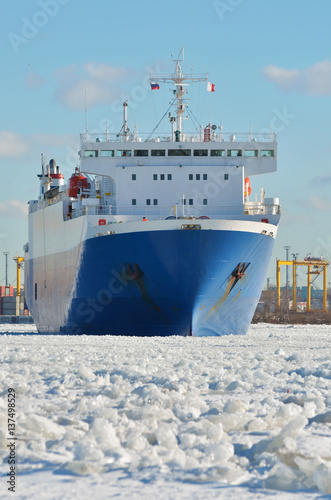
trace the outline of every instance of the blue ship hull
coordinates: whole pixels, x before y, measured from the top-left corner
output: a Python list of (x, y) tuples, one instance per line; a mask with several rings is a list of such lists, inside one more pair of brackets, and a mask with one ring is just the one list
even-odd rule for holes
[[(29, 306), (40, 333), (57, 333), (99, 335), (103, 334), (147, 336), (188, 335), (198, 336), (236, 334), (245, 334), (255, 311), (262, 289), (274, 242), (273, 238), (263, 234), (251, 232), (219, 230), (168, 230), (164, 231), (146, 231), (97, 237), (84, 241), (79, 251), (76, 249), (77, 260), (74, 269), (67, 268), (63, 265), (64, 257), (59, 255), (57, 264), (52, 257), (46, 258), (46, 268), (55, 268), (56, 272), (48, 275), (47, 288), (38, 298), (38, 302), (31, 300)], [(33, 283), (36, 279), (39, 262), (30, 260), (26, 270), (29, 295), (33, 296)], [(59, 274), (71, 272), (70, 289), (62, 290), (66, 277)]]

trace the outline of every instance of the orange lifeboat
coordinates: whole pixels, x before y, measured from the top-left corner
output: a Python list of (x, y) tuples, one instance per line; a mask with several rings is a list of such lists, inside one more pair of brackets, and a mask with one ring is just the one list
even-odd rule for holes
[(248, 196), (250, 196), (252, 190), (250, 181), (249, 177), (246, 177), (245, 180), (244, 189), (244, 193), (245, 197)]
[(78, 168), (76, 168), (74, 173), (69, 180), (68, 185), (68, 187), (66, 191), (67, 196), (71, 197), (72, 198), (78, 198), (78, 194), (81, 194), (82, 199), (83, 198), (88, 196), (82, 192), (85, 190), (88, 190), (90, 187), (89, 183), (86, 177), (80, 172)]

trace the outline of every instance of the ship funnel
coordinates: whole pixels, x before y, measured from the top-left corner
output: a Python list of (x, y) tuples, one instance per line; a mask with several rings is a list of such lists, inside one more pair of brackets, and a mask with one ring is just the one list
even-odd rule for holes
[(60, 170), (60, 167), (56, 165), (55, 159), (51, 159), (49, 163), (50, 170), (51, 184), (51, 189), (54, 188), (58, 187), (59, 188), (64, 185), (64, 177)]
[(51, 159), (49, 163), (50, 167), (50, 172), (52, 173), (56, 173), (56, 163), (54, 159)]

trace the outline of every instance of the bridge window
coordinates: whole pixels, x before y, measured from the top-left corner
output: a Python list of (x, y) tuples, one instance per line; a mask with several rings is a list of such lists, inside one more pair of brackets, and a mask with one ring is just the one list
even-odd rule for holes
[(193, 174), (189, 174), (189, 180), (193, 180)]
[(168, 180), (172, 180), (172, 174), (168, 174), (167, 177)]
[(189, 199), (189, 205), (193, 205), (193, 199)]
[(137, 157), (147, 157), (148, 155), (148, 150), (134, 150), (134, 156)]
[(203, 174), (203, 180), (207, 180), (207, 174)]
[(274, 150), (261, 150), (260, 155), (262, 157), (274, 157)]
[(131, 157), (132, 155), (132, 151), (130, 150), (117, 150), (117, 157)]
[(146, 199), (146, 205), (151, 205), (151, 199)]
[(224, 174), (224, 180), (228, 180), (229, 178), (229, 174)]
[(132, 205), (136, 205), (136, 199), (132, 199)]
[(84, 156), (87, 157), (98, 157), (98, 151), (96, 150), (85, 150), (84, 152)]
[(37, 300), (37, 283), (35, 283), (35, 300)]
[(219, 157), (225, 156), (225, 150), (223, 149), (216, 149), (218, 150), (212, 149), (211, 152), (211, 156), (216, 157), (214, 156)]
[(101, 150), (100, 152), (100, 156), (103, 157), (114, 157), (114, 150)]
[(187, 149), (169, 149), (168, 152), (168, 156), (191, 156), (191, 150)]
[(206, 149), (197, 149), (199, 150), (194, 150), (194, 156), (208, 156), (208, 150)]
[(207, 199), (203, 199), (203, 205), (207, 205), (208, 201)]
[(244, 156), (247, 157), (257, 157), (258, 155), (258, 150), (245, 150), (244, 152)]
[(200, 180), (200, 174), (196, 174), (196, 180)]
[(153, 174), (153, 180), (157, 180), (158, 179), (158, 175), (157, 174)]
[(164, 174), (160, 174), (160, 180), (165, 180), (165, 175)]
[(151, 152), (151, 156), (165, 156), (165, 150), (163, 149), (157, 150), (153, 150), (152, 148)]
[(158, 205), (158, 200), (157, 199), (153, 199), (153, 203), (154, 205)]
[(227, 152), (227, 156), (230, 157), (235, 157), (242, 156), (242, 150), (234, 149), (232, 150), (228, 150)]

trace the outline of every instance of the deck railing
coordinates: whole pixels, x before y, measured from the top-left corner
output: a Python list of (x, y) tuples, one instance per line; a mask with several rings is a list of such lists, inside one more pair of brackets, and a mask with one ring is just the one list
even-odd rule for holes
[[(154, 143), (172, 142), (172, 138), (171, 134), (165, 132), (161, 132), (151, 135), (147, 133), (139, 134), (139, 137), (133, 134), (128, 134), (124, 137), (123, 134), (109, 134), (94, 132), (88, 132), (80, 134), (81, 143), (89, 143), (100, 142), (104, 143), (121, 142), (134, 142), (141, 143), (145, 142)], [(208, 142), (218, 142), (245, 143), (266, 142), (264, 143), (276, 142), (277, 138), (276, 134), (272, 132), (268, 133), (249, 133), (212, 132)], [(204, 142), (204, 134), (202, 129), (202, 133), (191, 132), (181, 134), (181, 142)]]
[[(95, 215), (99, 216), (114, 215), (119, 216), (119, 215), (136, 217), (143, 216), (150, 217), (153, 219), (163, 219), (169, 217), (184, 218), (189, 217), (196, 218), (205, 216), (211, 218), (225, 217), (236, 218), (245, 215), (276, 215), (281, 213), (280, 205), (276, 204), (264, 204), (260, 202), (255, 202), (244, 205), (228, 206), (184, 205), (180, 204), (172, 206), (153, 205), (149, 206), (122, 206), (118, 207), (109, 205), (88, 206), (84, 206), (74, 209), (69, 213), (64, 214), (64, 220), (73, 219), (85, 215)], [(43, 200), (38, 200), (29, 203), (29, 214), (64, 200), (65, 193), (63, 192), (49, 199)]]

